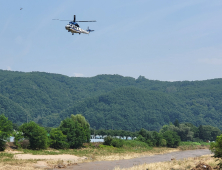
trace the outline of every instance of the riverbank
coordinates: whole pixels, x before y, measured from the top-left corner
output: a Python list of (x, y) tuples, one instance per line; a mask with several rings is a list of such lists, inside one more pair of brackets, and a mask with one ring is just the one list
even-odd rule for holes
[[(180, 160), (193, 158), (211, 154), (210, 150), (208, 149), (200, 149), (196, 150), (178, 151), (169, 153), (154, 155), (150, 156), (146, 156), (130, 159), (126, 159), (111, 161), (98, 161), (87, 163), (81, 163), (65, 168), (68, 170), (74, 169), (77, 170), (83, 170), (81, 169), (88, 170), (96, 169), (99, 170), (114, 170), (112, 169), (119, 170), (131, 170), (131, 168), (138, 170), (144, 169), (144, 165), (145, 166), (152, 163), (163, 162), (170, 162), (176, 160)], [(53, 169), (58, 170), (58, 168)], [(165, 170), (164, 168), (160, 170)]]
[(209, 145), (203, 145), (189, 144), (183, 145), (177, 148), (170, 148), (162, 147), (154, 148), (137, 141), (129, 143), (132, 145), (126, 145), (121, 148), (114, 148), (116, 147), (102, 145), (102, 143), (95, 143), (85, 144), (83, 148), (79, 149), (55, 150), (56, 149), (39, 150), (17, 149), (12, 146), (7, 148), (4, 152), (0, 152), (0, 167), (4, 167), (3, 169), (19, 169), (25, 169), (29, 170), (33, 168), (55, 168), (59, 166), (63, 166), (65, 167), (74, 165), (82, 163), (92, 162), (107, 161), (130, 160), (130, 159), (139, 158), (147, 156), (170, 153), (182, 150), (202, 149), (206, 149)]

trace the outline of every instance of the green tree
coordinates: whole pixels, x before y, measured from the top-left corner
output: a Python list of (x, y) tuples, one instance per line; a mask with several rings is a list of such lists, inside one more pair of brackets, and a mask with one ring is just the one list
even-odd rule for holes
[[(210, 146), (210, 150), (214, 153), (214, 157), (217, 158), (221, 159), (222, 157), (222, 135), (218, 136), (217, 137), (216, 142), (212, 142)], [(222, 167), (222, 162), (219, 163), (220, 167), (221, 169)]]
[(179, 146), (180, 141), (181, 141), (179, 136), (178, 136), (176, 132), (171, 131), (167, 131), (163, 133), (163, 138), (166, 140), (168, 148), (169, 147), (173, 147), (174, 148), (178, 146)]
[(14, 145), (18, 147), (19, 148), (21, 148), (21, 142), (24, 138), (24, 137), (23, 133), (19, 131), (15, 131), (13, 134), (14, 138)]
[(162, 146), (162, 145), (163, 140), (162, 142), (163, 137), (162, 134), (158, 133), (159, 132), (154, 131), (151, 136), (151, 140), (154, 146), (159, 146), (157, 147)]
[(107, 135), (106, 130), (103, 129), (99, 129), (98, 131), (98, 135), (102, 135), (100, 136), (104, 137), (102, 136)]
[(203, 130), (203, 125), (200, 125), (198, 128), (198, 130), (199, 134), (198, 134), (200, 139), (203, 139), (201, 140), (205, 139), (204, 134), (205, 136), (204, 128)]
[(179, 124), (179, 126), (178, 127), (172, 124), (173, 125), (164, 125), (162, 129), (161, 128), (160, 132), (163, 133), (167, 131), (171, 131), (175, 132), (179, 135), (181, 140), (183, 141), (192, 140), (194, 135), (194, 132), (192, 132), (190, 127), (185, 124)]
[(114, 147), (121, 148), (119, 147), (123, 147), (123, 139), (118, 139), (116, 138), (111, 141), (111, 145)]
[(15, 130), (19, 130), (19, 125), (15, 123), (13, 123), (13, 129)]
[[(88, 138), (86, 137), (89, 136), (85, 134), (85, 130), (78, 121), (72, 121), (74, 120), (70, 118), (66, 118), (66, 119), (62, 121), (59, 127), (63, 134), (67, 136), (67, 141), (70, 147), (73, 148), (78, 148), (82, 146), (83, 144), (83, 143), (87, 142)], [(90, 131), (87, 132), (90, 133)]]
[(46, 129), (45, 131), (44, 127), (41, 127), (37, 124), (34, 122), (32, 121), (28, 123), (24, 123), (24, 124), (20, 126), (20, 131), (23, 132), (24, 137), (28, 139), (29, 139), (30, 144), (30, 148), (33, 149), (46, 149), (48, 145), (48, 139)]
[(50, 139), (49, 144), (50, 142), (50, 147), (57, 149), (64, 149), (69, 148), (69, 144), (66, 141), (66, 135), (63, 134), (62, 131), (56, 128), (52, 128), (54, 129), (51, 129), (50, 134)]
[(85, 117), (80, 114), (74, 115), (72, 113), (71, 118), (72, 120), (78, 122), (79, 124), (82, 128), (84, 134), (84, 138), (86, 138), (86, 142), (90, 142), (90, 124), (86, 121)]
[(13, 130), (13, 126), (11, 121), (2, 114), (1, 116), (0, 114), (0, 151), (4, 151), (6, 146), (6, 142), (10, 136), (10, 134), (11, 134)]
[(145, 138), (147, 138), (148, 132), (148, 131), (143, 128), (139, 131), (139, 135), (140, 135)]
[(178, 119), (175, 119), (174, 126), (179, 127), (179, 123)]
[(110, 146), (113, 139), (111, 136), (106, 136), (104, 139), (103, 145), (104, 144), (105, 145), (109, 145)]

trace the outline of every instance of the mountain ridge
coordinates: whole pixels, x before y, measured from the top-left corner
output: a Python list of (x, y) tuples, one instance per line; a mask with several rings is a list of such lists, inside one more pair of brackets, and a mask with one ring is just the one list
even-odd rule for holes
[[(149, 98), (155, 102), (155, 96), (156, 94), (161, 101), (161, 95), (164, 99), (167, 107), (167, 97), (179, 108), (178, 117), (173, 117), (168, 120), (173, 122), (175, 118), (179, 118), (180, 121), (186, 121), (186, 116), (196, 116), (196, 122), (192, 122), (196, 125), (209, 123), (210, 125), (214, 124), (221, 129), (221, 125), (217, 122), (222, 119), (220, 119), (222, 112), (222, 85), (222, 79), (215, 79), (199, 81), (181, 81), (171, 82), (147, 79), (143, 76), (139, 76), (137, 79), (130, 77), (126, 77), (119, 75), (99, 75), (90, 78), (72, 77), (65, 76), (58, 74), (39, 72), (32, 72), (26, 73), (0, 70), (0, 94), (5, 101), (9, 100), (18, 106), (20, 111), (13, 111), (15, 115), (20, 115), (21, 109), (25, 117), (28, 113), (28, 119), (33, 120), (44, 126), (54, 126), (59, 124), (63, 116), (59, 116), (61, 115), (74, 106), (78, 107), (78, 103), (88, 102), (88, 100), (97, 100), (94, 98), (102, 98), (106, 99), (107, 95), (111, 95), (116, 102), (120, 102), (116, 96), (120, 95), (116, 91), (125, 91), (120, 97), (124, 99), (127, 89), (136, 95), (143, 96), (143, 93), (149, 95), (154, 94)], [(153, 124), (149, 126), (142, 125), (148, 128), (158, 129), (158, 126), (154, 124), (158, 122), (149, 122)], [(26, 120), (24, 116), (20, 116), (22, 118), (17, 120), (20, 124)], [(108, 127), (101, 126), (96, 128), (111, 128), (110, 122)], [(127, 96), (125, 102), (133, 102)], [(93, 110), (92, 105), (86, 109), (89, 110)], [(139, 106), (140, 101), (137, 101), (136, 107)], [(123, 129), (127, 127), (121, 127), (116, 125), (116, 127)], [(15, 120), (12, 115), (9, 119)], [(162, 121), (162, 123), (170, 123), (166, 121)], [(89, 122), (89, 123), (95, 126), (93, 122)], [(156, 110), (154, 106), (151, 110)], [(117, 112), (121, 115), (117, 108)], [(5, 113), (7, 117), (7, 109)], [(112, 122), (112, 127), (115, 125)], [(94, 104), (99, 104), (98, 102)], [(125, 107), (130, 107), (130, 105)]]

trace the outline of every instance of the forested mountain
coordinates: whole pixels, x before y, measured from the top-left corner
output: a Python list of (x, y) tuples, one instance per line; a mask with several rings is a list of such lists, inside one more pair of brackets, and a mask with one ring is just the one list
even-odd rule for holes
[(217, 79), (201, 81), (190, 81), (168, 82), (149, 80), (141, 76), (136, 79), (129, 77), (125, 77), (118, 75), (100, 75), (89, 78), (70, 77), (57, 74), (44, 73), (40, 72), (34, 72), (26, 73), (0, 70), (0, 111), (6, 115), (12, 122), (20, 124), (26, 121), (26, 115), (29, 114), (28, 119), (33, 120), (44, 126), (57, 126), (63, 118), (70, 116), (70, 114), (80, 113), (84, 115), (92, 127), (108, 129), (108, 128), (130, 130), (139, 130), (141, 127), (152, 130), (158, 130), (161, 125), (174, 121), (176, 118), (181, 122), (190, 122), (195, 125), (206, 124), (216, 126), (222, 129), (222, 125), (220, 125), (222, 114), (222, 79)]
[(16, 122), (19, 124), (20, 124), (26, 121), (27, 113), (25, 109), (24, 109), (18, 104), (12, 101), (6, 97), (5, 97), (0, 94), (0, 111), (1, 115), (3, 113), (9, 117), (11, 121)]
[(209, 125), (216, 126), (221, 128), (221, 117), (222, 115), (220, 111), (215, 109), (213, 105), (211, 105), (212, 102), (210, 98), (208, 102), (201, 98), (199, 100), (194, 98), (198, 96), (193, 95), (193, 100), (186, 100), (187, 98), (184, 99), (179, 96), (156, 91), (150, 91), (142, 89), (131, 87), (125, 87), (113, 91), (106, 94), (82, 101), (83, 102), (78, 102), (71, 107), (64, 111), (59, 114), (57, 120), (61, 120), (68, 116), (72, 114), (80, 114), (84, 115), (89, 122), (92, 128), (99, 129), (101, 128), (106, 129), (113, 129), (111, 128), (133, 131), (138, 130), (142, 128), (149, 130), (158, 130), (164, 125), (174, 121), (177, 119), (181, 122), (189, 122), (197, 126), (202, 125)]
[(91, 127), (98, 129), (100, 128), (107, 129), (113, 129), (111, 128), (133, 131), (143, 128), (152, 130), (161, 128), (164, 124), (168, 123), (173, 120), (177, 117), (184, 117), (185, 122), (189, 118), (185, 116), (178, 110), (181, 110), (178, 103), (175, 98), (169, 95), (162, 92), (150, 91), (145, 90), (131, 87), (126, 87), (118, 89), (106, 94), (79, 102), (78, 102), (68, 109), (64, 111), (60, 115), (60, 119), (64, 118), (71, 114), (82, 114), (90, 123)]

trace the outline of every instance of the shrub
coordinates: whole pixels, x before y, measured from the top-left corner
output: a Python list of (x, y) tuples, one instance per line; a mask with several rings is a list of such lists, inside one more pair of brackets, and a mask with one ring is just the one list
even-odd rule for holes
[(33, 149), (45, 149), (47, 148), (48, 140), (47, 134), (46, 130), (42, 127), (41, 127), (37, 124), (34, 122), (32, 121), (28, 123), (24, 123), (24, 124), (20, 126), (20, 131), (23, 132), (24, 137), (28, 139), (29, 139), (30, 144), (30, 148)]
[(222, 135), (218, 136), (217, 137), (216, 142), (212, 142), (210, 145), (210, 150), (214, 153), (214, 157), (217, 158), (222, 158)]
[(147, 141), (146, 140), (146, 138), (141, 135), (140, 135), (135, 139), (143, 142)]
[(146, 141), (147, 144), (152, 147), (153, 145), (152, 141), (149, 139)]
[(66, 141), (66, 135), (63, 134), (62, 131), (56, 128), (55, 128), (51, 130), (50, 133), (50, 147), (57, 149), (64, 149), (69, 148), (69, 144)]
[[(21, 145), (21, 141), (24, 140), (24, 137), (22, 132), (18, 131), (16, 132), (14, 132), (13, 136), (14, 134), (14, 145), (18, 147), (19, 148), (23, 147)], [(26, 146), (26, 148), (27, 148), (27, 147)]]
[(165, 147), (167, 145), (167, 141), (165, 139), (161, 139), (161, 145), (159, 145)]
[[(218, 136), (217, 135), (216, 142), (212, 142), (210, 145), (210, 148), (211, 152), (215, 153), (214, 154), (215, 159), (216, 158), (220, 158), (221, 160), (222, 157), (222, 135)], [(217, 165), (221, 166), (219, 167), (222, 168), (222, 163), (220, 160), (220, 163)]]
[(6, 147), (6, 142), (13, 130), (12, 122), (2, 114), (1, 116), (0, 114), (0, 151), (4, 151)]
[(171, 131), (167, 131), (163, 133), (163, 138), (166, 140), (168, 148), (169, 147), (174, 147), (172, 148), (179, 146), (180, 142), (181, 141), (179, 136), (178, 136), (176, 132)]
[(107, 145), (111, 146), (111, 143), (113, 139), (111, 136), (108, 136), (104, 138), (104, 143), (102, 144)]
[(111, 141), (111, 145), (114, 147), (115, 147), (119, 148), (123, 146), (123, 140), (121, 139), (114, 139)]
[(0, 140), (0, 151), (4, 151), (6, 147), (6, 142), (4, 140)]
[(101, 149), (106, 148), (113, 148), (113, 146), (105, 145), (99, 145), (99, 148), (103, 148)]
[(21, 146), (23, 149), (27, 149), (29, 147), (30, 143), (28, 139), (26, 139), (24, 140), (20, 142), (19, 142)]

